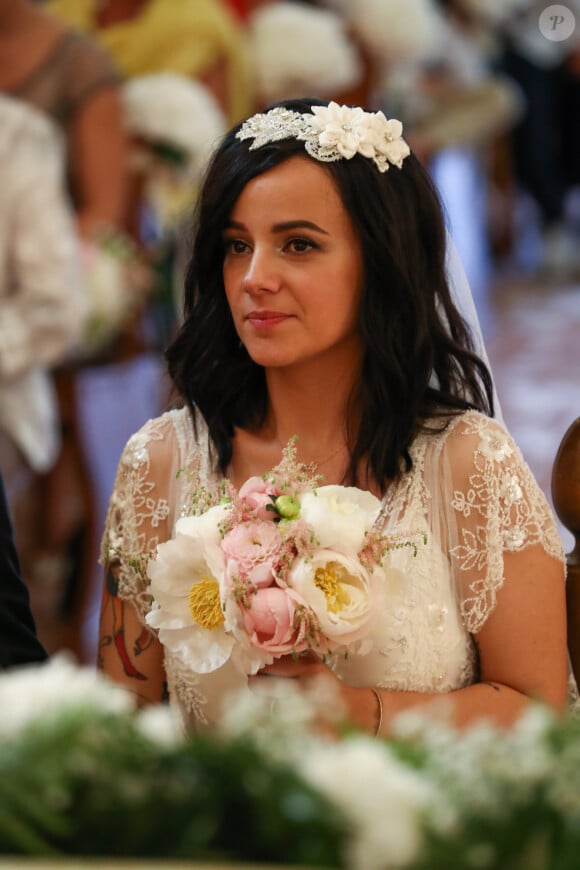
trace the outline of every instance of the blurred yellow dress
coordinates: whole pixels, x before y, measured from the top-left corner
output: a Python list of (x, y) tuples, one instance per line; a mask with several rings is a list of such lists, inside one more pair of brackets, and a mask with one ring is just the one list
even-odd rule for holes
[(247, 115), (252, 107), (250, 70), (244, 31), (227, 6), (218, 0), (195, 0), (188, 2), (181, 0), (150, 0), (135, 18), (102, 28), (97, 23), (98, 0), (49, 0), (46, 8), (75, 28), (90, 33), (111, 56), (123, 74), (128, 78), (163, 71), (171, 71), (199, 79), (224, 57), (227, 63), (228, 117), (232, 123)]

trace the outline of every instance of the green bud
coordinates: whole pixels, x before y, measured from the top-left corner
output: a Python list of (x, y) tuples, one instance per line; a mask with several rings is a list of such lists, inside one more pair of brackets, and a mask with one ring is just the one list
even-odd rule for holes
[(290, 496), (286, 496), (282, 495), (277, 497), (274, 503), (274, 506), (279, 515), (285, 519), (293, 519), (299, 516), (300, 508), (300, 504), (296, 499)]

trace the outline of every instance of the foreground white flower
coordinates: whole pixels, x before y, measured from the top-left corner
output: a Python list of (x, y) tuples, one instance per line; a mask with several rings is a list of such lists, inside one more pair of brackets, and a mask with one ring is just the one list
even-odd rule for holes
[(304, 753), (300, 765), (302, 775), (333, 802), (353, 824), (353, 835), (349, 842), (349, 854), (345, 856), (347, 865), (354, 870), (382, 870), (386, 867), (407, 867), (418, 859), (423, 846), (423, 820), (426, 812), (443, 798), (438, 791), (418, 772), (411, 770), (393, 756), (386, 745), (365, 736), (360, 736), (329, 744), (319, 744)]
[(138, 709), (135, 720), (139, 731), (152, 741), (160, 746), (169, 748), (181, 744), (185, 738), (184, 726), (178, 715), (175, 707), (165, 704), (158, 704)]
[(60, 713), (69, 708), (95, 708), (100, 712), (123, 713), (131, 710), (135, 707), (134, 695), (117, 686), (93, 667), (82, 667), (76, 664), (73, 659), (65, 654), (60, 654), (44, 663), (14, 668), (0, 675), (0, 740), (5, 740), (17, 734), (21, 729), (34, 722)]

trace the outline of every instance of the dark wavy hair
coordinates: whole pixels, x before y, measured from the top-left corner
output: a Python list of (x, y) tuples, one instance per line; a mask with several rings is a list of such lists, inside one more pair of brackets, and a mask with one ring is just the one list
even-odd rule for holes
[[(446, 230), (439, 198), (428, 174), (413, 153), (404, 160), (403, 166), (380, 173), (373, 161), (360, 155), (330, 163), (319, 163), (332, 178), (360, 239), (364, 266), (364, 282), (358, 322), (364, 348), (361, 373), (348, 410), (356, 408), (348, 433), (351, 461), (345, 479), (355, 483), (360, 460), (365, 457), (367, 472), (383, 489), (411, 464), (408, 448), (426, 418), (440, 417), (442, 427), (450, 415), (472, 407), (493, 416), (493, 393), (490, 372), (474, 351), (470, 332), (452, 300), (445, 270)], [(251, 141), (236, 140), (237, 126), (227, 134), (208, 168), (197, 206), (193, 252), (186, 277), (183, 325), (166, 353), (172, 383), (192, 411), (197, 408), (204, 417), (217, 452), (219, 469), (224, 473), (231, 459), (234, 427), (257, 428), (265, 421), (268, 401), (264, 368), (254, 363), (238, 339), (225, 294), (222, 272), (225, 251), (223, 233), (232, 210), (247, 182), (296, 155), (309, 159), (302, 142), (288, 138), (250, 151)], [(276, 104), (304, 113), (321, 100), (290, 100)]]

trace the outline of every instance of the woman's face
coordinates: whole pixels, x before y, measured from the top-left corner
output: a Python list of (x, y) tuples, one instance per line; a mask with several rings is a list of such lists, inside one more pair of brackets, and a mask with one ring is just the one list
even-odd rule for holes
[(363, 261), (360, 243), (332, 179), (322, 166), (305, 157), (294, 157), (249, 182), (237, 200), (225, 231), (224, 285), (237, 332), (252, 359), (264, 367), (286, 367), (323, 358), (351, 357), (355, 366), (361, 357), (357, 323), (363, 280)]

